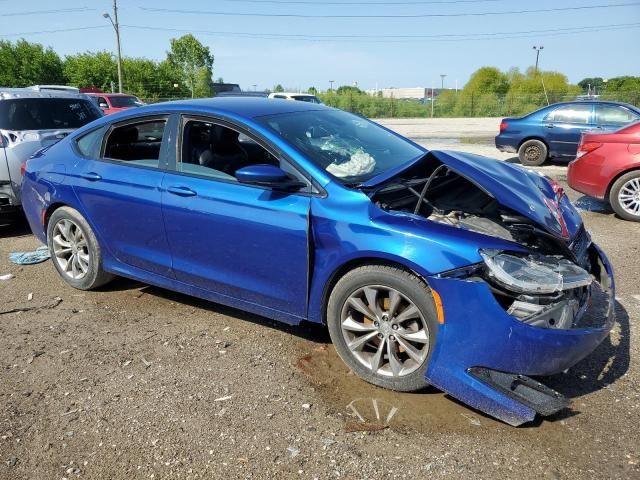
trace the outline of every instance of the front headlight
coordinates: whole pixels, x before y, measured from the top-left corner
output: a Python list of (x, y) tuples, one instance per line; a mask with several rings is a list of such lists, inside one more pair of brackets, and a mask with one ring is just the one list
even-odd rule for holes
[(493, 250), (486, 250), (479, 252), (488, 268), (488, 275), (499, 284), (509, 290), (520, 293), (552, 294), (561, 291), (590, 285), (593, 279), (587, 271), (566, 259), (544, 256), (521, 256)]

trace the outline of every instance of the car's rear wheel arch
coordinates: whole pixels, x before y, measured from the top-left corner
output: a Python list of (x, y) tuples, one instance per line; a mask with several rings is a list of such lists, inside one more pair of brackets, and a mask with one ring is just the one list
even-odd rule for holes
[(67, 204), (61, 202), (57, 202), (48, 206), (44, 214), (43, 221), (43, 228), (45, 233), (47, 232), (49, 220), (55, 211), (60, 208), (68, 206)]
[(349, 272), (358, 268), (366, 266), (372, 266), (389, 267), (404, 271), (417, 277), (428, 286), (423, 274), (398, 261), (380, 257), (362, 257), (351, 259), (340, 266), (333, 272), (326, 283), (323, 291), (321, 319), (323, 324), (327, 326), (327, 308), (330, 296), (334, 288), (340, 279)]
[(605, 195), (605, 199), (610, 202), (610, 196), (613, 185), (616, 183), (619, 178), (629, 173), (636, 171), (640, 171), (640, 166), (636, 166), (620, 172), (616, 175), (616, 176), (612, 178), (607, 187), (607, 189)]
[(519, 150), (522, 145), (526, 142), (532, 140), (536, 140), (541, 142), (546, 146), (547, 150), (548, 153), (549, 151), (549, 145), (547, 141), (543, 138), (538, 136), (530, 136), (521, 140), (518, 145), (517, 150)]

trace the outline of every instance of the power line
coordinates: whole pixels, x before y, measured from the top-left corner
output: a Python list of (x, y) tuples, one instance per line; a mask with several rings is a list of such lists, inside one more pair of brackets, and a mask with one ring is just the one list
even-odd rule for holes
[(387, 1), (383, 2), (355, 1), (332, 1), (312, 2), (300, 0), (222, 0), (225, 1), (235, 3), (273, 4), (291, 4), (311, 6), (338, 5), (355, 5), (378, 6), (415, 5), (456, 4), (493, 3), (507, 1), (509, 0), (430, 0), (424, 1), (420, 0), (406, 1), (395, 1), (391, 3)]
[(30, 16), (31, 15), (53, 14), (66, 13), (71, 13), (92, 11), (97, 10), (93, 8), (81, 7), (79, 8), (68, 8), (64, 9), (48, 10), (30, 11), (2, 13), (2, 17)]
[(476, 40), (480, 37), (487, 37), (536, 34), (535, 35), (559, 33), (569, 34), (573, 33), (594, 32), (617, 29), (640, 27), (640, 23), (626, 23), (618, 24), (598, 25), (536, 30), (470, 33), (460, 34), (434, 34), (426, 35), (422, 34), (410, 35), (364, 34), (337, 34), (333, 35), (311, 34), (288, 34), (260, 32), (215, 31), (205, 30), (197, 30), (186, 28), (159, 27), (138, 25), (122, 25), (123, 27), (144, 30), (180, 32), (187, 32), (223, 36), (238, 36), (252, 38), (293, 39), (326, 40), (332, 41), (343, 39), (369, 39), (373, 40), (382, 39), (405, 39), (409, 40), (420, 39), (437, 39), (459, 38), (463, 40)]
[(610, 8), (635, 6), (640, 5), (640, 2), (607, 4), (551, 8), (543, 9), (479, 12), (445, 13), (405, 14), (398, 14), (392, 15), (386, 14), (304, 14), (282, 13), (226, 12), (199, 10), (174, 9), (150, 7), (138, 7), (144, 11), (159, 13), (188, 14), (224, 16), (263, 17), (300, 18), (382, 18), (386, 19), (399, 18), (463, 17), (490, 16), (498, 16), (534, 13), (545, 13)]
[(95, 26), (78, 27), (70, 28), (59, 29), (45, 30), (35, 31), (23, 32), (4, 34), (0, 34), (0, 37), (9, 37), (20, 36), (35, 35), (53, 33), (57, 33), (77, 31), (97, 29), (110, 28), (110, 25), (97, 25)]

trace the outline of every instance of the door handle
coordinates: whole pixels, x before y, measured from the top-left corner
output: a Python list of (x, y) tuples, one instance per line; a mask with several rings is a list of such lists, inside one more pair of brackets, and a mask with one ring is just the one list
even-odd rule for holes
[(185, 186), (172, 186), (167, 188), (168, 192), (176, 195), (185, 197), (192, 196), (196, 196), (197, 194), (198, 193), (189, 188)]
[(544, 127), (549, 128), (554, 128), (554, 124), (550, 123), (544, 125), (546, 126)]
[(88, 172), (86, 173), (82, 173), (81, 172), (80, 177), (86, 179), (90, 181), (98, 181), (102, 179), (102, 177), (98, 174), (94, 172)]

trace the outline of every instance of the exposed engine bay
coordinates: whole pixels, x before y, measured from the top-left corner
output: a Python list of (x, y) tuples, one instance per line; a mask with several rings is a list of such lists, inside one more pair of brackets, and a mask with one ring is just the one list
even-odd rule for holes
[(383, 210), (419, 216), (431, 221), (513, 242), (527, 248), (531, 254), (525, 255), (508, 252), (480, 252), (486, 262), (451, 274), (474, 281), (485, 281), (491, 289), (496, 299), (510, 315), (521, 321), (538, 327), (559, 329), (582, 328), (581, 318), (595, 290), (606, 290), (607, 286), (592, 283), (594, 278), (598, 281), (607, 275), (600, 275), (600, 266), (593, 263), (598, 261), (588, 234), (582, 226), (571, 242), (545, 230), (531, 219), (503, 206), (481, 186), (461, 175), (433, 156), (427, 155), (424, 162), (412, 167), (398, 176), (368, 191), (370, 198)]

